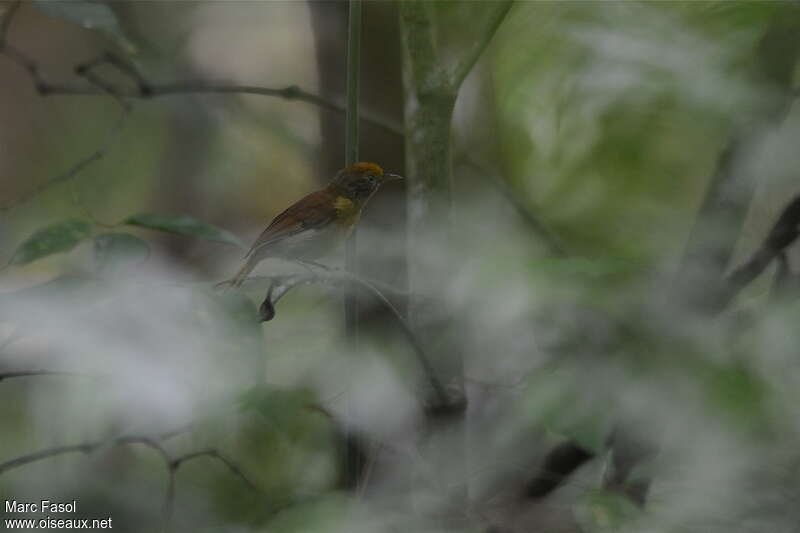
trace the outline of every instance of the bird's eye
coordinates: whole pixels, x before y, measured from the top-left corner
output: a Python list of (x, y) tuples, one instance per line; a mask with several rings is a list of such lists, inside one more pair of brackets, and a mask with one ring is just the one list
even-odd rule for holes
[(367, 175), (367, 180), (370, 185), (374, 185), (376, 181), (376, 180), (375, 176), (371, 175), (369, 175), (368, 177)]

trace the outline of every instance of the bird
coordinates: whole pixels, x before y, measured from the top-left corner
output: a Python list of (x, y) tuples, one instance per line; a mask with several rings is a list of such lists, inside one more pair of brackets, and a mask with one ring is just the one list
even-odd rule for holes
[(246, 255), (244, 264), (230, 282), (230, 287), (240, 287), (257, 264), (267, 258), (279, 258), (308, 263), (331, 252), (348, 237), (357, 223), (367, 202), (384, 183), (404, 178), (398, 174), (386, 173), (378, 164), (367, 162), (357, 162), (338, 171), (332, 181), (324, 188), (307, 195), (276, 216), (256, 240)]

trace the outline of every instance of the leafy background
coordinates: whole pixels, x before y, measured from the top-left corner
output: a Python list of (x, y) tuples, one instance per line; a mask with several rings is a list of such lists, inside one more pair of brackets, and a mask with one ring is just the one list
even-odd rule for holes
[[(340, 293), (329, 287), (303, 286), (281, 300), (275, 320), (261, 325), (255, 312), (267, 285), (256, 283), (243, 292), (218, 292), (213, 286), (236, 270), (245, 245), (286, 205), (326, 181), (340, 154), (330, 133), (333, 113), (304, 102), (252, 95), (178, 95), (134, 102), (119, 131), (120, 104), (107, 95), (38, 95), (24, 69), (1, 57), (0, 251), (0, 362), (2, 371), (44, 369), (71, 373), (0, 380), (0, 462), (47, 447), (76, 443), (101, 443), (89, 453), (68, 454), (0, 473), (1, 499), (77, 499), (80, 517), (112, 517), (122, 531), (153, 531), (161, 527), (170, 472), (156, 448), (108, 445), (120, 435), (158, 434), (193, 425), (164, 442), (172, 456), (212, 449), (234, 462), (241, 476), (210, 455), (187, 461), (174, 473), (174, 531), (488, 531), (491, 523), (515, 531), (794, 532), (797, 522), (797, 305), (789, 282), (775, 289), (772, 269), (738, 299), (732, 310), (711, 318), (680, 305), (676, 280), (687, 240), (721, 152), (740, 131), (753, 131), (765, 104), (778, 97), (759, 77), (759, 43), (776, 21), (792, 29), (800, 22), (795, 5), (781, 2), (516, 2), (459, 94), (453, 127), (454, 227), (449, 249), (415, 250), (449, 266), (445, 296), (463, 357), (470, 404), (466, 482), (473, 505), (448, 523), (448, 487), (419, 453), (421, 377), (403, 337), (389, 320), (368, 321), (358, 351), (343, 341)], [(341, 99), (326, 70), (345, 53), (341, 20), (306, 2), (33, 2), (22, 5), (5, 40), (34, 57), (49, 82), (81, 82), (73, 67), (109, 49), (125, 57), (154, 81), (207, 80), (271, 87), (295, 86)], [(736, 166), (757, 187), (733, 259), (738, 264), (758, 246), (784, 204), (797, 192), (797, 112), (793, 109), (757, 135)], [(361, 230), (365, 274), (405, 290), (402, 189), (383, 190), (367, 211)], [(398, 22), (395, 3), (366, 7), (365, 57), (392, 58), (393, 78), (365, 72), (365, 107), (400, 119), (399, 41), (383, 35)], [(611, 429), (621, 425), (659, 451), (633, 474), (655, 480), (645, 509), (601, 485)], [(548, 447), (570, 438), (599, 456), (545, 502), (527, 502), (518, 495)], [(434, 3), (445, 60), (473, 37), (469, 23), (487, 4), (463, 1)], [(366, 489), (342, 490), (340, 461), (343, 434), (364, 434), (377, 457)], [(403, 138), (365, 129), (364, 159), (402, 161)], [(106, 152), (74, 175), (27, 197), (106, 144)], [(543, 223), (567, 254), (553, 254), (531, 222)], [(131, 79), (105, 68), (104, 75), (121, 87), (131, 87)], [(272, 264), (259, 273), (292, 272), (293, 265)], [(321, 56), (319, 42), (341, 56)]]

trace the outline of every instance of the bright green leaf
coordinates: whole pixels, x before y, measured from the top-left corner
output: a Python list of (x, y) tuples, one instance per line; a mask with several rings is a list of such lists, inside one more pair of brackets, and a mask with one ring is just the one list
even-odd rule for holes
[(18, 265), (23, 265), (53, 254), (68, 251), (75, 247), (80, 241), (91, 235), (94, 226), (88, 221), (73, 219), (50, 225), (37, 231), (21, 244), (14, 253), (9, 264)]
[(150, 248), (145, 241), (133, 235), (126, 233), (116, 232), (95, 236), (94, 243), (95, 264), (98, 271), (105, 272), (116, 269), (126, 264), (140, 263), (147, 259), (150, 253)]
[(241, 248), (245, 248), (244, 244), (233, 234), (225, 230), (190, 216), (181, 214), (173, 215), (153, 214), (143, 213), (130, 216), (123, 223), (134, 225), (154, 230), (177, 234), (192, 236), (211, 241), (235, 245)]

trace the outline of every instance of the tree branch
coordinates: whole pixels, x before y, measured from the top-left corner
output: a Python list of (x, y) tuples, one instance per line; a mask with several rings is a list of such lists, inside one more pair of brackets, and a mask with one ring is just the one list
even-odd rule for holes
[(794, 242), (800, 234), (800, 195), (798, 195), (786, 206), (758, 249), (753, 254), (750, 259), (731, 272), (725, 279), (725, 285), (718, 304), (720, 310), (724, 309), (735, 297), (740, 291), (760, 275), (772, 261), (780, 257), (786, 248)]
[(0, 373), (0, 380), (28, 377), (39, 376), (66, 376), (89, 377), (93, 377), (89, 375), (67, 371), (45, 370), (29, 370), (25, 371), (9, 371)]
[(474, 161), (467, 159), (466, 164), (487, 181), (490, 185), (494, 186), (503, 197), (514, 209), (522, 220), (540, 239), (551, 254), (557, 257), (569, 257), (569, 253), (561, 241), (542, 219), (528, 206), (502, 177), (494, 176), (492, 172), (487, 171)]
[(275, 304), (292, 289), (302, 285), (319, 284), (336, 286), (347, 285), (354, 285), (365, 290), (373, 295), (393, 317), (410, 344), (417, 359), (439, 402), (437, 408), (451, 407), (448, 395), (444, 386), (439, 379), (422, 344), (401, 314), (381, 291), (373, 284), (346, 272), (336, 271), (328, 269), (325, 275), (314, 273), (262, 278), (271, 280), (271, 284), (264, 300), (259, 309), (262, 321), (268, 321), (275, 317)]
[(443, 69), (436, 61), (437, 57), (433, 29), (432, 4), (423, 0), (403, 0), (400, 4), (400, 9), (402, 36), (404, 47), (414, 59), (411, 63), (410, 74), (414, 81), (412, 85), (421, 93), (439, 90), (450, 87), (449, 81)]
[(80, 452), (87, 455), (101, 449), (136, 444), (152, 448), (163, 460), (168, 475), (162, 511), (164, 532), (168, 530), (173, 515), (176, 484), (176, 475), (181, 465), (188, 461), (203, 457), (215, 459), (224, 465), (232, 474), (238, 478), (253, 491), (260, 492), (258, 488), (236, 463), (214, 448), (188, 453), (174, 458), (163, 445), (163, 441), (188, 430), (192, 425), (186, 425), (155, 436), (133, 435), (122, 436), (110, 440), (89, 442), (85, 443), (52, 447), (28, 454), (0, 463), (0, 475), (17, 468), (49, 458), (70, 453)]
[(683, 296), (696, 306), (702, 308), (714, 308), (717, 303), (707, 289), (713, 286), (719, 293), (720, 283), (730, 263), (735, 245), (739, 237), (746, 209), (750, 205), (757, 180), (742, 170), (742, 164), (750, 156), (750, 152), (763, 136), (782, 121), (790, 110), (793, 98), (791, 82), (795, 64), (800, 54), (800, 41), (797, 37), (797, 24), (783, 17), (773, 20), (758, 45), (756, 53), (757, 80), (764, 95), (761, 107), (748, 123), (735, 132), (719, 157), (694, 225), (689, 236), (678, 280), (683, 286)]
[(207, 457), (215, 460), (219, 462), (236, 477), (237, 477), (253, 491), (260, 492), (260, 489), (250, 479), (236, 463), (215, 448), (203, 450), (189, 453), (176, 457), (171, 460), (170, 466), (173, 470), (177, 471), (182, 464), (188, 461), (203, 457)]
[[(197, 80), (180, 81), (161, 84), (152, 83), (131, 64), (111, 53), (107, 52), (92, 60), (76, 65), (74, 72), (88, 81), (90, 85), (76, 85), (51, 83), (42, 74), (36, 61), (24, 52), (7, 42), (7, 35), (21, 2), (14, 2), (0, 21), (0, 54), (8, 58), (28, 73), (35, 89), (41, 96), (56, 95), (109, 95), (115, 98), (123, 108), (122, 115), (108, 133), (101, 147), (76, 163), (62, 174), (44, 182), (11, 203), (0, 206), (1, 213), (28, 201), (53, 185), (71, 180), (90, 165), (103, 158), (118, 135), (130, 111), (129, 99), (150, 99), (164, 96), (194, 94), (246, 94), (266, 96), (306, 102), (327, 110), (342, 113), (346, 113), (346, 106), (339, 102), (321, 97), (293, 85), (282, 88), (270, 88), (247, 85), (234, 85), (223, 82), (216, 83)], [(96, 68), (107, 64), (130, 78), (135, 84), (135, 88), (119, 88), (94, 72)], [(403, 125), (366, 110), (360, 114), (359, 119), (397, 135), (403, 135)]]
[[(246, 94), (281, 98), (291, 101), (299, 101), (311, 104), (326, 110), (341, 113), (346, 113), (346, 106), (340, 102), (322, 97), (294, 85), (278, 88), (231, 84), (223, 81), (215, 82), (200, 80), (185, 80), (162, 83), (155, 83), (147, 79), (133, 66), (111, 53), (105, 53), (95, 59), (77, 65), (75, 69), (77, 74), (82, 75), (103, 64), (108, 64), (129, 77), (136, 83), (134, 88), (113, 88), (113, 93), (123, 98), (144, 100), (168, 96), (194, 94)], [(22, 51), (2, 40), (0, 44), (0, 54), (4, 55), (28, 72), (36, 91), (42, 96), (59, 95), (93, 95), (108, 94), (112, 86), (96, 76), (91, 85), (83, 85), (52, 83), (46, 80), (41, 73), (36, 62)], [(365, 109), (359, 117), (363, 121), (397, 135), (403, 135), (403, 126), (395, 121)]]
[(118, 437), (110, 440), (97, 441), (71, 445), (58, 446), (42, 450), (28, 454), (0, 463), (0, 475), (1, 475), (13, 469), (48, 458), (69, 453), (82, 452), (80, 453), (89, 454), (99, 449), (106, 447), (113, 447), (132, 444), (142, 444), (157, 450), (163, 457), (166, 453), (156, 439), (163, 440), (171, 435), (166, 437), (162, 436), (155, 437), (130, 435)]
[(8, 5), (7, 10), (2, 15), (2, 19), (0, 19), (0, 49), (5, 46), (9, 29), (12, 23), (17, 11), (21, 5), (21, 0), (17, 0)]

